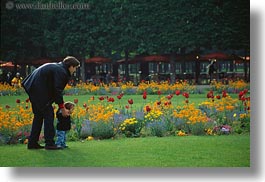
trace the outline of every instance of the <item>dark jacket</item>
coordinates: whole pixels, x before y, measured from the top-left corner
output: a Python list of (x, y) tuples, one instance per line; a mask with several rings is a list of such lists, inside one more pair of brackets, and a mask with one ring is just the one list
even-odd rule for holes
[(215, 64), (211, 64), (209, 68), (209, 74), (213, 74), (216, 70), (217, 72), (217, 68), (215, 68)]
[(35, 70), (22, 81), (22, 85), (29, 96), (31, 102), (35, 104), (38, 108), (39, 110), (43, 110), (45, 109), (47, 105), (51, 105), (54, 102), (59, 105), (63, 103), (63, 91), (70, 78), (71, 75), (67, 67), (61, 62), (59, 63), (48, 63), (41, 66)]
[(66, 131), (70, 130), (71, 126), (71, 118), (70, 116), (66, 117), (62, 116), (62, 113), (60, 109), (58, 109), (57, 113), (56, 111), (56, 116), (58, 121), (57, 122), (57, 130)]

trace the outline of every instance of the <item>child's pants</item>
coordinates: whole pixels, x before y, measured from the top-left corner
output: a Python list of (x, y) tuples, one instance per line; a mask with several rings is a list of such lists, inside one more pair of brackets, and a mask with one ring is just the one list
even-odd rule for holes
[(57, 131), (57, 138), (56, 145), (60, 147), (66, 147), (66, 142), (65, 144), (66, 140), (66, 131), (57, 130), (56, 133)]

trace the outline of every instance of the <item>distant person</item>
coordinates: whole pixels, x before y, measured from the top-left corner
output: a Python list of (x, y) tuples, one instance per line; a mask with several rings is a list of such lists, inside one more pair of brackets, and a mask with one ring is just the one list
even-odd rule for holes
[(64, 107), (63, 91), (71, 76), (76, 70), (80, 66), (80, 62), (76, 58), (71, 56), (67, 56), (62, 62), (56, 63), (47, 63), (41, 66), (36, 69), (29, 75), (23, 80), (22, 85), (29, 96), (31, 103), (34, 116), (30, 135), (28, 145), (28, 149), (40, 149), (44, 148), (38, 143), (43, 123), (44, 121), (44, 128), (45, 149), (50, 150), (61, 149), (55, 143), (54, 139), (55, 135), (54, 120), (54, 112), (52, 104), (55, 102), (61, 110), (62, 116), (67, 117), (70, 115), (70, 111)]
[(17, 72), (15, 77), (11, 80), (11, 85), (17, 88), (20, 88), (21, 86), (21, 85), (23, 78), (21, 77), (19, 72)]
[(6, 75), (6, 77), (5, 82), (9, 84), (10, 85), (11, 85), (12, 77), (12, 73), (10, 72), (9, 71)]
[(208, 67), (208, 73), (210, 77), (210, 83), (212, 81), (214, 72), (218, 71), (217, 70), (216, 66), (215, 68), (216, 60), (212, 60), (210, 64), (206, 67)]
[[(66, 134), (71, 128), (71, 117), (70, 115), (66, 117), (63, 116), (62, 113), (61, 109), (59, 108), (56, 113), (57, 121), (57, 131), (56, 129), (57, 137), (56, 144), (58, 148), (68, 148), (68, 146), (66, 144)], [(69, 110), (69, 114), (72, 114), (75, 106), (75, 104), (71, 102), (65, 102), (64, 105), (65, 108)]]
[(112, 79), (112, 76), (110, 71), (108, 71), (108, 73), (106, 75), (106, 82), (107, 84), (111, 83)]

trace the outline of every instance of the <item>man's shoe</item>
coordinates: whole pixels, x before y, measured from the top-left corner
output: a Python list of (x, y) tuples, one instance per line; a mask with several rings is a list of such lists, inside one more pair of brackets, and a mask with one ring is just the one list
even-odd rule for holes
[(27, 148), (30, 149), (42, 149), (45, 147), (38, 144), (33, 144), (35, 145), (29, 144), (28, 144)]
[(56, 146), (58, 145), (46, 145), (45, 148), (47, 150), (59, 150), (64, 148), (61, 147)]

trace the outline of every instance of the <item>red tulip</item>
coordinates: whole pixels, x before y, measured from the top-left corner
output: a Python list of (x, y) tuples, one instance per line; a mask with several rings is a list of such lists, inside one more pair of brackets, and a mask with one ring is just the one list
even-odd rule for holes
[(98, 100), (103, 101), (104, 99), (104, 97), (102, 96), (98, 98), (100, 99)]
[(185, 92), (182, 94), (185, 98), (189, 98), (189, 93)]
[(127, 109), (129, 109), (129, 106), (127, 105), (124, 107)]
[(78, 99), (76, 97), (74, 100), (75, 105), (76, 104), (78, 103)]
[(168, 95), (165, 97), (169, 100), (174, 96), (171, 94), (169, 95)]
[(151, 108), (148, 106), (146, 106), (146, 111), (149, 112), (151, 111)]
[(220, 95), (217, 95), (216, 98), (219, 99), (221, 98)]
[(133, 103), (133, 99), (129, 99), (128, 102), (128, 103), (132, 105)]
[(159, 89), (157, 92), (158, 95), (161, 95), (162, 93)]
[(109, 97), (108, 100), (108, 102), (114, 102), (114, 98), (113, 97)]
[(225, 97), (223, 98), (227, 97), (227, 93), (226, 90), (223, 90), (222, 93), (222, 97)]
[(122, 97), (123, 96), (119, 95), (116, 97), (120, 100)]
[(5, 108), (8, 109), (11, 107), (8, 105), (6, 105)]
[(248, 89), (244, 89), (243, 91), (246, 95), (248, 93)]
[(85, 104), (84, 102), (83, 107), (86, 108), (87, 106), (86, 102)]
[(175, 94), (178, 96), (179, 94), (180, 96), (180, 90), (176, 90)]
[(147, 97), (147, 95), (145, 93), (143, 96), (144, 101)]
[(214, 95), (212, 90), (207, 93), (207, 98), (214, 98)]
[(26, 102), (27, 104), (30, 100), (28, 97), (26, 100)]
[(238, 95), (239, 96), (239, 100), (242, 100), (242, 96), (243, 98), (245, 93), (244, 91), (240, 91)]
[(21, 102), (20, 99), (17, 99), (16, 102), (17, 103), (19, 104)]

